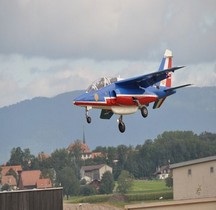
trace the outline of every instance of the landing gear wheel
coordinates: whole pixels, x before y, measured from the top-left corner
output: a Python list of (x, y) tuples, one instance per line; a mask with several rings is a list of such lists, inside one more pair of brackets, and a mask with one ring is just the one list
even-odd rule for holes
[(144, 118), (146, 118), (148, 115), (148, 108), (147, 110), (146, 106), (143, 106), (141, 109), (141, 113)]
[(124, 122), (122, 120), (120, 123), (119, 121), (118, 128), (119, 126), (119, 131), (122, 133), (124, 133), (126, 128)]
[(87, 106), (85, 110), (86, 111), (86, 115), (85, 113), (87, 123), (91, 124), (89, 123), (91, 123), (91, 118), (88, 113), (88, 111), (93, 107), (89, 107)]
[(91, 121), (91, 117), (87, 116), (86, 119), (88, 124), (89, 123), (90, 125)]

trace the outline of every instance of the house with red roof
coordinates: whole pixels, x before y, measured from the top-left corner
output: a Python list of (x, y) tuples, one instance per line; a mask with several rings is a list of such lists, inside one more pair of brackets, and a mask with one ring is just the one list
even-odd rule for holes
[(0, 174), (1, 180), (0, 178), (1, 183), (0, 181), (1, 186), (7, 185), (6, 184), (10, 186), (11, 189), (16, 189), (17, 187), (17, 182), (19, 175), (19, 174), (22, 170), (22, 169), (21, 165), (17, 165), (13, 166), (1, 166), (0, 169)]
[(13, 175), (5, 175), (7, 176), (2, 176), (1, 183), (2, 187), (3, 186), (7, 184), (12, 188), (10, 189), (16, 189), (17, 187), (17, 181)]
[(19, 185), (19, 189), (23, 190), (24, 189), (31, 189), (36, 188), (36, 184), (38, 180), (39, 180), (41, 175), (41, 171), (39, 170), (32, 170), (30, 171), (22, 171), (20, 175)]
[(22, 166), (20, 165), (15, 165), (13, 166), (1, 166), (0, 168), (2, 169), (0, 171), (2, 176), (8, 175), (6, 174), (11, 170), (15, 171), (18, 176), (18, 173), (22, 171)]
[(86, 143), (85, 140), (81, 141), (82, 140), (79, 140), (75, 141), (76, 142), (70, 144), (66, 150), (70, 153), (72, 153), (77, 150), (80, 150), (81, 158), (82, 160), (93, 159), (97, 157), (104, 157), (104, 155), (100, 152), (91, 152), (89, 147)]
[(24, 189), (44, 188), (48, 188), (52, 187), (52, 183), (50, 179), (49, 178), (41, 179), (41, 171), (39, 170), (30, 170), (28, 171), (22, 171), (22, 173), (20, 175), (19, 185), (19, 189), (23, 190)]
[(36, 188), (40, 189), (51, 188), (52, 187), (52, 183), (50, 179), (51, 178), (43, 178), (45, 179), (41, 179), (37, 180), (36, 184)]

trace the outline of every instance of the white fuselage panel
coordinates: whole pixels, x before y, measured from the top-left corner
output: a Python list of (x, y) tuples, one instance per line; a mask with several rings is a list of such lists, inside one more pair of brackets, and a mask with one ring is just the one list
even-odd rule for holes
[(111, 109), (113, 113), (121, 115), (133, 114), (134, 113), (138, 110), (138, 107), (136, 106), (112, 106)]

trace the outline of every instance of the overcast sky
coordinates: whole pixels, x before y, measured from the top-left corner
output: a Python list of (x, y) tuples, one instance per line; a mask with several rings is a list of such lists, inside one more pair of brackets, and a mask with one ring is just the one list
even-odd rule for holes
[(178, 85), (191, 82), (197, 86), (216, 86), (216, 0), (210, 0), (101, 0), (0, 0), (0, 107), (16, 103), (25, 99), (30, 99), (37, 96), (53, 96), (63, 92), (81, 89), (85, 89), (91, 82), (102, 76), (120, 76), (124, 78), (148, 73), (157, 70), (166, 48), (173, 50), (174, 60), (174, 65), (187, 65), (185, 69), (180, 70), (173, 75), (174, 85)]

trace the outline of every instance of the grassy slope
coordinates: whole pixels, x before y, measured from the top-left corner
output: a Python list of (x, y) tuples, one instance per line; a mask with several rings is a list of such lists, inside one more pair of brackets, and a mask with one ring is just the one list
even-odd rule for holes
[[(160, 198), (160, 192), (169, 192), (171, 191), (170, 188), (166, 187), (165, 182), (161, 180), (154, 180), (150, 181), (142, 180), (138, 180), (134, 181), (131, 189), (126, 196), (131, 197), (131, 196), (137, 198), (143, 199), (143, 197), (145, 197), (151, 194), (155, 194), (155, 196), (157, 199), (159, 195)], [(84, 202), (93, 203), (98, 203), (102, 202), (103, 203), (107, 201), (112, 195), (95, 195), (91, 196), (74, 196), (69, 200), (65, 202), (74, 203), (80, 203)], [(121, 206), (125, 205), (127, 203), (121, 203)]]
[(169, 189), (165, 184), (165, 181), (161, 180), (154, 180), (150, 181), (142, 180), (135, 180), (133, 183), (132, 187), (128, 194), (142, 193), (153, 192), (170, 191), (170, 187)]

